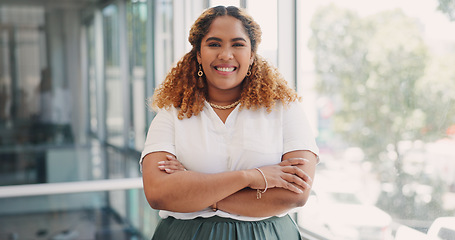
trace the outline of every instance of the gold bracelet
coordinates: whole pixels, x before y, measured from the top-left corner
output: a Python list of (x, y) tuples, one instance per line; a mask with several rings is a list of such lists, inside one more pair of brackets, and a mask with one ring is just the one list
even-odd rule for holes
[(258, 189), (257, 190), (257, 199), (260, 199), (262, 197), (262, 193), (263, 194), (267, 191), (268, 187), (268, 183), (266, 178), (263, 172), (258, 168), (254, 168), (259, 171), (263, 177), (265, 182), (265, 189), (262, 191)]

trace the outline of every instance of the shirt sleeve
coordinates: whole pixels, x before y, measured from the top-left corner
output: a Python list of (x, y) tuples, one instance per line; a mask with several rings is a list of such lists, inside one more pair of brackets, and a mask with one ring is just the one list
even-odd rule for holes
[(313, 152), (316, 156), (319, 163), (319, 149), (316, 143), (314, 135), (312, 132), (311, 127), (304, 111), (303, 107), (300, 102), (293, 102), (288, 105), (283, 107), (283, 149), (284, 153), (299, 150), (307, 150)]
[(146, 139), (139, 163), (142, 171), (142, 162), (144, 157), (148, 154), (153, 152), (157, 152), (161, 151), (168, 152), (175, 155), (175, 136), (174, 121), (175, 121), (173, 108), (167, 110), (160, 110), (155, 117), (150, 125), (147, 135)]

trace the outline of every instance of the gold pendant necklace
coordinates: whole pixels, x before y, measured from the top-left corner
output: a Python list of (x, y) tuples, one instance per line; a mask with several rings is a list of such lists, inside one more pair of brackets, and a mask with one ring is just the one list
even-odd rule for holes
[(237, 100), (237, 101), (231, 104), (224, 106), (219, 105), (212, 103), (208, 101), (206, 102), (210, 103), (208, 104), (214, 108), (222, 110), (224, 110), (232, 108), (236, 106), (240, 103), (240, 100)]

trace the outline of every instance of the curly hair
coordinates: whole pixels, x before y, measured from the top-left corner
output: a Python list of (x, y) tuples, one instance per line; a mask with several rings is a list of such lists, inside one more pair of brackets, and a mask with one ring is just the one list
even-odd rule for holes
[(200, 50), (203, 37), (208, 33), (211, 24), (216, 17), (228, 15), (234, 17), (242, 22), (251, 42), (251, 50), (254, 55), (254, 60), (250, 69), (251, 73), (242, 82), (242, 89), (240, 103), (240, 108), (257, 109), (261, 107), (265, 107), (269, 113), (273, 108), (278, 100), (287, 103), (300, 100), (296, 92), (288, 86), (286, 81), (277, 69), (256, 53), (259, 42), (260, 43), (262, 33), (260, 27), (252, 18), (239, 8), (231, 6), (227, 7), (222, 6), (218, 6), (205, 10), (195, 22), (191, 28), (188, 39), (192, 46), (192, 50), (183, 56), (166, 76), (165, 80), (154, 92), (152, 106), (154, 108), (168, 108), (172, 106), (179, 108), (178, 118), (183, 119), (186, 115), (187, 119), (194, 115), (198, 115), (203, 109), (205, 100), (208, 95), (208, 90), (204, 74), (203, 78), (203, 84), (198, 84), (198, 66), (197, 55)]

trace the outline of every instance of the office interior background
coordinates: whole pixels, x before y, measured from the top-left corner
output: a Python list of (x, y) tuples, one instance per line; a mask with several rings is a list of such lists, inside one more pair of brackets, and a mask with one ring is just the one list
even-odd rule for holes
[(191, 49), (187, 39), (190, 26), (204, 9), (218, 5), (235, 5), (246, 9), (261, 25), (263, 32), (259, 53), (279, 68), (282, 74), (303, 98), (303, 103), (321, 150), (321, 163), (318, 167), (313, 194), (305, 206), (292, 214), (306, 239), (399, 239), (397, 233), (409, 228), (425, 235), (435, 218), (455, 216), (455, 69), (455, 6), (444, 5), (444, 0), (424, 0), (418, 3), (408, 0), (367, 1), (251, 0), (0, 0), (0, 239), (150, 239), (159, 220), (157, 212), (150, 208), (144, 196), (138, 162), (148, 127), (155, 114), (147, 106), (147, 101), (173, 64)]

